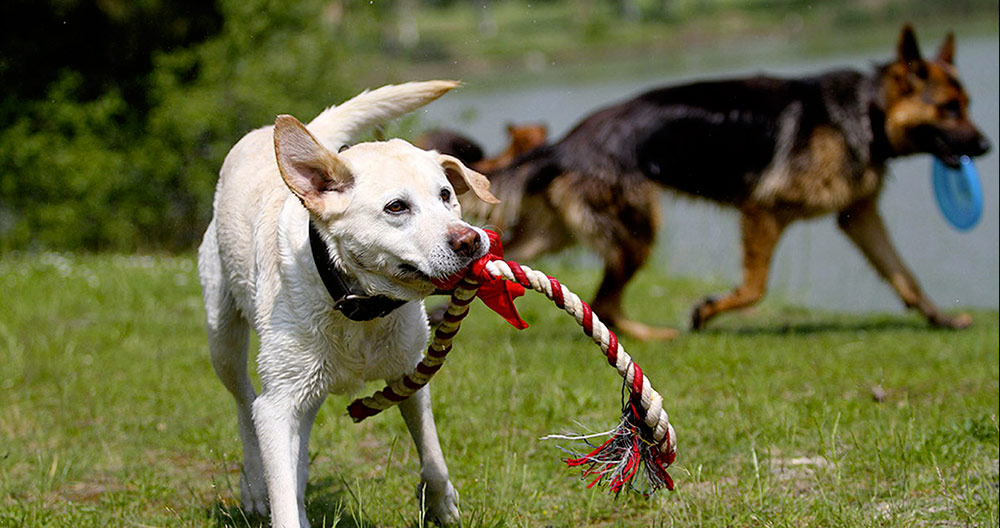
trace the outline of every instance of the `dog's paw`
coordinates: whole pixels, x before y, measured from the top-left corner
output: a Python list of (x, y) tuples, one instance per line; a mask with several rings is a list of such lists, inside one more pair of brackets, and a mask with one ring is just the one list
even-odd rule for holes
[(690, 320), (690, 326), (692, 331), (696, 331), (704, 329), (705, 326), (713, 314), (712, 311), (712, 307), (718, 300), (716, 296), (708, 296), (694, 306), (691, 313)]
[(931, 319), (931, 322), (934, 326), (951, 329), (964, 329), (968, 327), (972, 324), (972, 317), (966, 313), (961, 313), (954, 316), (949, 316), (941, 314)]
[(427, 521), (431, 521), (440, 526), (460, 526), (460, 515), (458, 507), (458, 493), (448, 480), (442, 485), (434, 485), (428, 482), (421, 482), (417, 488), (417, 497), (425, 511)]
[(674, 339), (679, 336), (678, 330), (672, 328), (651, 326), (636, 321), (624, 319), (619, 319), (613, 322), (613, 325), (625, 334), (633, 338), (643, 341), (658, 341)]
[(254, 482), (253, 479), (249, 479), (245, 473), (243, 473), (240, 480), (241, 488), (241, 502), (243, 510), (247, 513), (267, 518), (269, 515), (268, 497), (266, 487), (262, 479), (258, 482)]

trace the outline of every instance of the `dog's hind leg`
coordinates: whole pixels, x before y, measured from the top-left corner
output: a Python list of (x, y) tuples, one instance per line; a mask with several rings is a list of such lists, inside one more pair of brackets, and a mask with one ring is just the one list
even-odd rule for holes
[(691, 329), (696, 330), (702, 329), (710, 319), (723, 312), (751, 305), (760, 300), (766, 291), (771, 259), (775, 247), (787, 223), (772, 212), (767, 210), (748, 208), (741, 211), (741, 223), (743, 258), (743, 282), (722, 299), (712, 297), (706, 298), (694, 307), (691, 317)]
[[(604, 185), (594, 184), (594, 178), (584, 177), (577, 181), (567, 177), (554, 184), (555, 199), (563, 202), (559, 210), (566, 225), (577, 239), (586, 241), (604, 260), (604, 275), (595, 295), (592, 307), (602, 320), (632, 337), (643, 340), (671, 339), (679, 335), (676, 329), (651, 326), (626, 318), (623, 308), (623, 294), (628, 283), (647, 260), (652, 249), (659, 222), (659, 194), (655, 186), (647, 181), (628, 181), (610, 190)], [(560, 191), (561, 184), (569, 184), (570, 188)]]
[(662, 340), (676, 338), (678, 333), (677, 329), (651, 326), (626, 318), (622, 305), (625, 287), (646, 260), (650, 251), (650, 245), (640, 241), (619, 240), (617, 246), (606, 247), (602, 254), (604, 262), (604, 275), (593, 300), (592, 308), (603, 320), (624, 333), (641, 340)]
[(206, 310), (209, 347), (213, 368), (225, 387), (234, 397), (237, 405), (239, 429), (243, 448), (243, 465), (240, 482), (242, 506), (248, 512), (266, 516), (268, 512), (267, 495), (259, 447), (251, 413), (251, 407), (256, 396), (248, 371), (249, 324), (239, 311), (224, 277), (216, 239), (214, 219), (208, 229), (199, 251), (199, 268)]
[(400, 411), (417, 448), (421, 464), (421, 482), (417, 489), (418, 497), (430, 518), (435, 520), (440, 524), (454, 524), (459, 522), (458, 495), (449, 480), (448, 471), (439, 442), (433, 417), (429, 389), (425, 386), (399, 404)]
[(926, 297), (916, 280), (906, 267), (897, 253), (889, 237), (874, 201), (865, 200), (840, 213), (837, 224), (860, 250), (877, 271), (893, 288), (907, 307), (920, 311), (932, 325), (958, 329), (964, 328), (970, 325), (972, 320), (968, 314), (962, 313), (955, 316), (949, 316), (943, 313)]

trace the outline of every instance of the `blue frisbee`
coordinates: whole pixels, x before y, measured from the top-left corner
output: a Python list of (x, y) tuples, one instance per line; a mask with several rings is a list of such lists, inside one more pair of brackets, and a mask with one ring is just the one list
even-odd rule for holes
[(971, 159), (967, 156), (961, 156), (959, 168), (950, 168), (937, 158), (933, 160), (932, 182), (935, 195), (940, 211), (948, 222), (956, 229), (962, 231), (967, 231), (977, 224), (981, 216), (983, 208), (983, 198), (981, 185), (977, 169)]

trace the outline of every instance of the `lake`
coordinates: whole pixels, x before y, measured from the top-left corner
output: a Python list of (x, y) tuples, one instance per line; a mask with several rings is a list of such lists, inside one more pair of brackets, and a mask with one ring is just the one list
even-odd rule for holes
[[(883, 218), (900, 254), (927, 293), (944, 310), (962, 307), (998, 308), (998, 245), (998, 97), (998, 36), (964, 38), (958, 34), (957, 65), (972, 100), (971, 117), (994, 145), (990, 153), (976, 160), (982, 182), (985, 204), (982, 219), (971, 231), (959, 232), (948, 225), (938, 210), (931, 186), (931, 156), (921, 155), (898, 159), (890, 164), (890, 174), (880, 201)], [(546, 76), (521, 86), (469, 85), (435, 102), (424, 110), (423, 123), (457, 129), (480, 142), (488, 154), (498, 153), (505, 145), (504, 125), (508, 122), (546, 122), (553, 140), (557, 140), (577, 122), (595, 110), (657, 86), (692, 80), (764, 73), (785, 76), (809, 74), (832, 68), (851, 67), (867, 72), (873, 63), (889, 61), (896, 48), (893, 34), (883, 50), (822, 57), (793, 56), (770, 49), (749, 49), (733, 52), (722, 61), (641, 59), (630, 65), (598, 66), (584, 77)], [(837, 228), (832, 216), (791, 225), (776, 250), (769, 285), (769, 294), (801, 306), (846, 311), (881, 311), (898, 309), (902, 303)], [(732, 284), (740, 282), (741, 264), (737, 213), (707, 202), (684, 198), (663, 191), (663, 221), (655, 253), (646, 266), (664, 266), (678, 276), (700, 277)], [(925, 56), (934, 56), (940, 35), (920, 39)], [(600, 269), (597, 257), (586, 257), (580, 263)], [(607, 69), (607, 76), (599, 75), (602, 67)]]

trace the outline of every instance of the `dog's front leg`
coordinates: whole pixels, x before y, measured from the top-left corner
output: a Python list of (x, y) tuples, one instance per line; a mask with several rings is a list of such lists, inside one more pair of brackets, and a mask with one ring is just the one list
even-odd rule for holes
[(294, 391), (267, 390), (267, 386), (253, 403), (253, 416), (259, 442), (270, 504), (272, 527), (277, 528), (309, 527), (304, 505), (305, 482), (308, 477), (308, 454), (307, 450), (308, 434), (322, 398), (299, 397)]
[(751, 208), (747, 208), (741, 211), (741, 225), (743, 260), (743, 282), (723, 298), (708, 297), (694, 307), (691, 318), (691, 329), (698, 330), (703, 329), (708, 321), (723, 312), (749, 306), (759, 301), (765, 294), (773, 252), (787, 224), (787, 220), (779, 217), (770, 210)]
[(401, 413), (417, 448), (421, 463), (421, 482), (418, 488), (418, 496), (426, 510), (429, 517), (440, 524), (459, 523), (458, 496), (449, 479), (448, 471), (439, 442), (433, 417), (429, 392), (429, 388), (425, 386), (399, 405)]
[(955, 316), (949, 316), (941, 312), (925, 294), (896, 251), (873, 200), (868, 200), (857, 204), (842, 212), (838, 218), (838, 225), (862, 252), (877, 271), (890, 284), (907, 307), (917, 309), (932, 325), (958, 329), (968, 327), (973, 320), (968, 314), (962, 313)]

